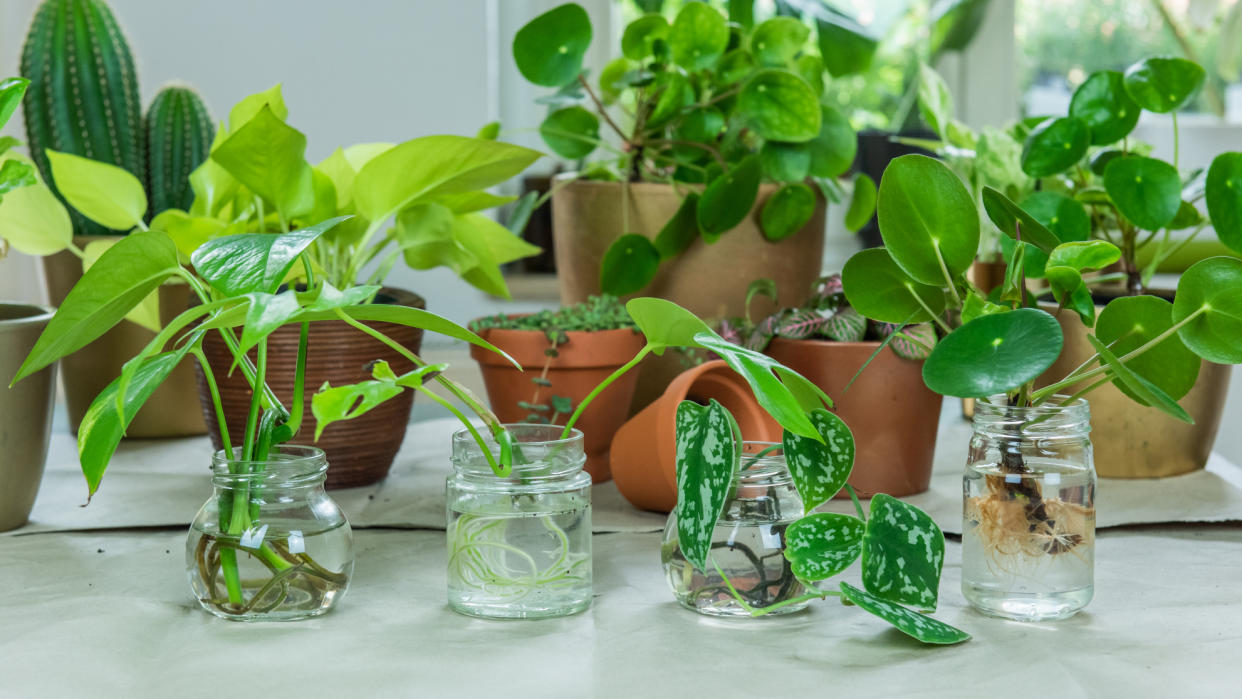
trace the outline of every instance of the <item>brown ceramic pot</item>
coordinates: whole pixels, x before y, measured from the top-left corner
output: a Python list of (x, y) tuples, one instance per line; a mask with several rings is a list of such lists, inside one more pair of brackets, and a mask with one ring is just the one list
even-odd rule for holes
[[(123, 320), (100, 337), (80, 350), (62, 359), (60, 363), (70, 427), (75, 432), (90, 405), (98, 394), (121, 373), (124, 363), (137, 354), (156, 336), (153, 332), (127, 320)], [(195, 401), (195, 371), (193, 358), (187, 357), (177, 366), (137, 413), (126, 430), (126, 437), (155, 438), (204, 434), (206, 429), (201, 413)], [(83, 273), (81, 259), (67, 250), (42, 258), (50, 304), (60, 306)], [(169, 322), (187, 308), (193, 295), (186, 284), (167, 284), (159, 288), (160, 319), (163, 324)], [(79, 236), (73, 240), (81, 248), (92, 242), (107, 238)]]
[[(413, 391), (406, 391), (357, 418), (329, 424), (318, 441), (313, 441), (315, 422), (309, 408), (312, 393), (326, 381), (335, 387), (371, 379), (370, 364), (377, 359), (387, 361), (397, 375), (414, 369), (413, 364), (386, 345), (341, 321), (319, 321), (311, 324), (308, 343), (306, 374), (306, 413), (302, 428), (291, 443), (317, 446), (325, 452), (328, 463), (327, 485), (330, 489), (369, 485), (385, 478), (404, 439), (413, 399)], [(251, 390), (239, 370), (228, 376), (233, 357), (218, 332), (207, 333), (202, 346), (219, 387), (228, 429), (234, 444), (239, 443), (249, 411)], [(269, 335), (267, 381), (279, 399), (287, 406), (292, 402), (300, 325), (287, 325)], [(366, 322), (370, 325), (416, 354), (419, 350), (423, 330), (390, 323)], [(222, 449), (217, 420), (208, 389), (200, 368), (197, 379), (202, 415), (206, 420), (215, 449)], [(425, 308), (425, 301), (414, 293), (385, 287), (377, 296), (377, 302)]]
[[(776, 280), (782, 305), (796, 305), (804, 301), (821, 272), (825, 230), (825, 203), (819, 199), (813, 217), (800, 231), (776, 244), (765, 239), (759, 225), (759, 211), (779, 186), (764, 183), (751, 213), (741, 224), (709, 245), (699, 240), (675, 258), (662, 263), (658, 275), (640, 294), (672, 300), (704, 319), (743, 316), (748, 286), (755, 279), (766, 278)], [(600, 264), (610, 244), (624, 233), (636, 233), (653, 239), (681, 206), (682, 196), (689, 188), (657, 183), (622, 183), (579, 180), (558, 188), (552, 198), (553, 231), (562, 304), (573, 304), (599, 293)], [(679, 351), (670, 351), (661, 356), (650, 355), (640, 366), (633, 410), (637, 411), (661, 395), (671, 380), (686, 369), (685, 359)], [(753, 301), (753, 317), (763, 317), (778, 310), (770, 300), (761, 296)]]
[[(566, 333), (570, 341), (557, 346), (558, 357), (548, 358), (544, 352), (551, 346), (543, 331), (484, 329), (479, 335), (514, 358), (523, 367), (521, 372), (499, 354), (471, 345), (471, 356), (479, 363), (492, 410), (503, 423), (522, 423), (532, 412), (518, 402), (533, 403), (538, 390), (538, 402), (546, 404), (550, 396), (565, 396), (576, 407), (597, 385), (638, 353), (645, 344), (644, 336), (631, 329)], [(596, 483), (611, 479), (608, 450), (615, 433), (627, 417), (637, 378), (636, 372), (630, 371), (619, 378), (593, 400), (574, 426), (584, 433), (584, 445), (587, 457), (586, 469)], [(551, 386), (537, 386), (531, 379), (540, 376), (546, 363), (548, 367), (546, 377)], [(569, 415), (546, 416), (563, 424)]]
[[(1196, 384), (1187, 395), (1178, 401), (1196, 421), (1193, 425), (1181, 422), (1156, 409), (1139, 405), (1110, 383), (1093, 390), (1087, 397), (1091, 414), (1091, 437), (1096, 471), (1103, 478), (1152, 478), (1178, 475), (1204, 468), (1211, 453), (1223, 413), (1232, 367), (1203, 361)], [(1064, 348), (1056, 363), (1036, 381), (1041, 387), (1063, 378), (1096, 353), (1087, 339), (1087, 330), (1076, 313), (1066, 311), (1058, 313), (1049, 307), (1060, 323), (1064, 334)], [(1103, 307), (1097, 305), (1097, 314)]]
[(687, 370), (674, 379), (660, 398), (646, 407), (618, 430), (611, 444), (611, 462), (614, 480), (621, 494), (636, 507), (657, 512), (670, 512), (676, 503), (675, 434), (675, 414), (678, 404), (684, 400), (707, 403), (709, 399), (715, 399), (731, 412), (739, 424), (744, 441), (780, 441), (782, 429), (758, 404), (745, 380), (727, 367), (723, 360), (715, 360)]
[(880, 344), (876, 342), (839, 342), (774, 338), (768, 347), (767, 354), (812, 381), (834, 400), (837, 413), (852, 430), (856, 445), (855, 463), (849, 482), (860, 494), (870, 496), (879, 492), (899, 497), (927, 491), (932, 471), (942, 397), (927, 388), (922, 379), (922, 362), (903, 359), (886, 347), (845, 391), (847, 385)]

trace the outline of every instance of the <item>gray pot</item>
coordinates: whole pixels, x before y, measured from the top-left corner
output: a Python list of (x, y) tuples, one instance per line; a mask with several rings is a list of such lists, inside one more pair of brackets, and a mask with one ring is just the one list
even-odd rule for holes
[(0, 531), (6, 531), (23, 525), (28, 519), (42, 478), (50, 435), (55, 395), (55, 363), (11, 387), (7, 386), (55, 312), (51, 307), (0, 302)]

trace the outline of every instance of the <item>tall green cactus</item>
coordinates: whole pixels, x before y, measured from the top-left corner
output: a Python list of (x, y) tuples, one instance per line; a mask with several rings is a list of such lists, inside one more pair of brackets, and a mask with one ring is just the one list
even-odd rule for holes
[[(102, 0), (45, 0), (36, 12), (21, 57), (20, 72), (32, 81), (25, 101), (24, 115), (31, 156), (55, 191), (45, 150), (50, 148), (121, 166), (145, 182), (147, 165), (137, 78), (130, 50), (113, 15)], [(110, 232), (71, 210), (76, 234), (106, 234)]]
[(147, 147), (149, 158), (148, 183), (149, 211), (156, 213), (172, 208), (189, 210), (194, 195), (189, 184), (189, 175), (208, 157), (214, 134), (214, 126), (205, 106), (197, 94), (188, 88), (170, 86), (162, 89), (151, 103), (146, 116)]

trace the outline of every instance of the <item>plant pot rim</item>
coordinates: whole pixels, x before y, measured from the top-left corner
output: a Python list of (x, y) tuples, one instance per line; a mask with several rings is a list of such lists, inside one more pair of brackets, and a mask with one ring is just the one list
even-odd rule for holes
[(862, 349), (864, 348), (873, 350), (883, 343), (880, 341), (856, 341), (844, 342), (820, 338), (803, 338), (799, 339), (774, 336), (770, 342), (779, 342), (793, 344), (808, 344), (816, 346), (836, 346), (847, 349)]
[[(0, 301), (0, 329), (8, 330), (28, 327), (34, 325), (47, 324), (57, 310), (48, 305), (17, 302)], [(11, 310), (15, 310), (26, 313), (15, 317), (6, 317), (6, 313)]]
[[(570, 339), (566, 346), (571, 352), (575, 346), (588, 343), (596, 345), (603, 343), (605, 347), (583, 363), (564, 364), (560, 369), (619, 366), (630, 360), (646, 343), (645, 337), (635, 328), (620, 328), (616, 329), (589, 331), (565, 331)], [(512, 356), (515, 361), (527, 368), (539, 366), (546, 360), (543, 350), (550, 346), (543, 330), (517, 330), (493, 328), (486, 328), (476, 332), (480, 337)], [(471, 343), (470, 350), (471, 358), (483, 365), (492, 365), (513, 368), (512, 363), (502, 355)], [(516, 356), (527, 354), (515, 347), (505, 348), (504, 344), (529, 342), (533, 335), (543, 340), (539, 345), (538, 355)]]
[[(597, 180), (580, 177), (578, 171), (560, 173), (552, 177), (554, 183), (564, 183), (563, 188), (575, 188), (618, 189), (626, 183), (631, 189), (648, 190), (655, 192), (676, 192), (680, 190), (701, 191), (706, 187), (703, 183), (675, 182), (677, 183), (640, 181), (636, 182), (629, 182), (610, 180)], [(760, 193), (774, 191), (782, 186), (780, 183), (766, 182), (760, 182), (759, 189)], [(822, 203), (822, 197), (817, 197), (817, 201)], [(553, 198), (562, 190), (558, 190), (554, 193)]]

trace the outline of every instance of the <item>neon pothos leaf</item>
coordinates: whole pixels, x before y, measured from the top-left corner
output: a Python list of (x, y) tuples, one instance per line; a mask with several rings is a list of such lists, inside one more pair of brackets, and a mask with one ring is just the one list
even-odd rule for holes
[(253, 292), (273, 293), (301, 253), (321, 235), (350, 216), (344, 216), (326, 220), (316, 225), (281, 235), (250, 233), (225, 236), (207, 241), (192, 254), (191, 260), (197, 272), (213, 287), (229, 296), (238, 296)]
[(921, 510), (881, 492), (872, 498), (865, 534), (863, 538), (862, 569), (863, 583), (868, 592), (881, 598), (931, 611), (937, 607), (939, 582), (944, 558), (945, 546), (943, 533), (931, 518)]
[(795, 486), (802, 499), (805, 510), (809, 512), (830, 499), (844, 486), (852, 470), (855, 456), (855, 445), (852, 433), (843, 420), (835, 414), (822, 409), (817, 409), (810, 412), (810, 419), (819, 437), (815, 439), (794, 434), (786, 429), (782, 440), (786, 461)]
[(885, 620), (904, 633), (924, 643), (942, 645), (949, 645), (962, 642), (971, 638), (970, 634), (932, 618), (874, 596), (845, 582), (840, 582), (840, 590), (845, 598), (862, 609)]
[(706, 407), (690, 401), (680, 402), (675, 415), (676, 433), (677, 514), (679, 545), (686, 559), (696, 568), (705, 572), (715, 526), (721, 514), (739, 462), (739, 428), (730, 413), (714, 399)]
[(854, 516), (834, 513), (816, 513), (805, 516), (791, 524), (786, 530), (784, 557), (791, 562), (792, 570), (798, 578), (811, 581), (823, 580), (838, 574), (850, 566), (860, 556), (865, 525)]
[(395, 375), (388, 363), (382, 360), (376, 362), (372, 369), (374, 379), (346, 386), (332, 387), (326, 382), (312, 398), (312, 411), (317, 421), (315, 435), (316, 442), (326, 427), (333, 422), (351, 419), (363, 414), (401, 393), (406, 387), (417, 389), (425, 382), (447, 369), (447, 364), (425, 365), (399, 376)]

